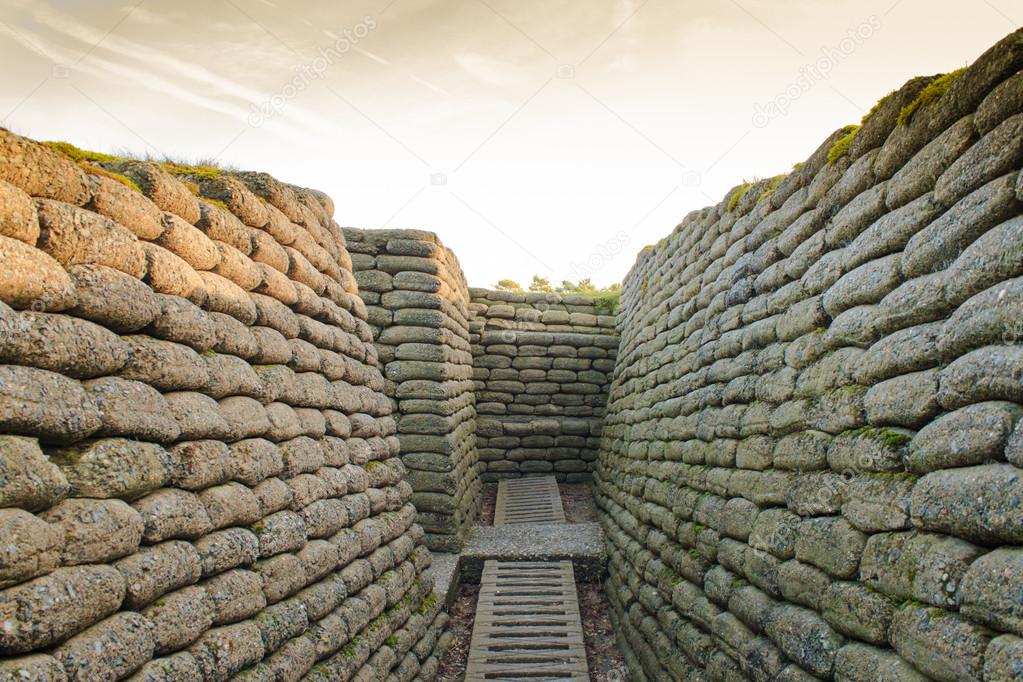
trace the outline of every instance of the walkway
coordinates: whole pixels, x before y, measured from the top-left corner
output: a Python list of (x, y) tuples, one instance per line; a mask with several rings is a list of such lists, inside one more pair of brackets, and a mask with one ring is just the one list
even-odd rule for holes
[[(483, 566), (480, 591), (465, 680), (470, 681), (497, 680), (585, 680), (589, 678), (572, 562), (540, 556), (538, 561), (504, 560), (487, 560)], [(498, 490), (494, 525), (541, 523), (555, 533), (568, 528), (554, 476), (546, 476), (502, 481)]]

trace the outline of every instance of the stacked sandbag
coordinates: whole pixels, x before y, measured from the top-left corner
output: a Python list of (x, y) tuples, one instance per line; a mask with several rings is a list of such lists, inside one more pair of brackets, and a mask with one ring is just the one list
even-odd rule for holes
[(625, 281), (619, 323), (622, 338), (594, 482), (609, 545), (612, 619), (635, 680), (1018, 681), (1023, 662), (1023, 176), (1023, 30), (996, 45), (957, 77), (916, 79), (883, 100), (857, 133), (841, 130), (787, 177), (738, 189), (720, 204), (690, 214), (669, 236), (643, 252)]
[(366, 230), (344, 229), (360, 291), (391, 395), (396, 402), (397, 432), (402, 460), (406, 466), (420, 525), (426, 530), (426, 545), (434, 551), (457, 552), (477, 516), (481, 498), (476, 441), (476, 413), (468, 326), (469, 296), (465, 278), (454, 254), (433, 233), (413, 230)]
[(576, 482), (589, 480), (596, 462), (611, 372), (614, 366), (618, 343), (611, 311), (600, 309), (590, 296), (534, 292), (528, 293), (471, 289), (473, 318), (470, 323), (476, 391), (477, 439), (484, 482), (541, 473), (553, 473), (559, 481)]
[(0, 130), (0, 592), (0, 680), (264, 680), (433, 679), (446, 619), (421, 572), (430, 564), (398, 449), (395, 423), (344, 241), (328, 197), (261, 175), (117, 159), (78, 163), (46, 146)]

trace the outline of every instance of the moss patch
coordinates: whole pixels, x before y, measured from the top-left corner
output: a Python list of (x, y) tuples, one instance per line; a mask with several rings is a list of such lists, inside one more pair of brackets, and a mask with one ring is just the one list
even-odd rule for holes
[(780, 174), (771, 178), (768, 182), (767, 186), (760, 194), (757, 199), (758, 204), (767, 199), (775, 192), (782, 182), (787, 176), (786, 174)]
[(835, 143), (828, 152), (827, 159), (829, 164), (833, 164), (848, 154), (851, 144), (862, 126), (850, 125), (842, 129), (844, 136)]
[(727, 212), (733, 212), (741, 200), (742, 200), (752, 187), (752, 183), (745, 182), (733, 192), (728, 201), (727, 208)]
[[(230, 210), (224, 202), (219, 200), (206, 197), (202, 197), (202, 201), (206, 203), (211, 204), (225, 210), (230, 212)], [(191, 184), (195, 183), (188, 183)]]
[(909, 125), (914, 114), (920, 109), (936, 102), (965, 71), (966, 67), (943, 75), (936, 78), (923, 88), (913, 101), (903, 107), (898, 116), (897, 123), (902, 126)]
[(81, 149), (69, 143), (61, 141), (47, 141), (41, 143), (52, 150), (62, 154), (76, 162), (115, 162), (121, 160), (120, 158), (112, 155)]
[(88, 162), (83, 161), (78, 163), (79, 167), (85, 172), (92, 175), (105, 177), (113, 180), (137, 192), (142, 193), (142, 191), (136, 183), (126, 176), (92, 164)]

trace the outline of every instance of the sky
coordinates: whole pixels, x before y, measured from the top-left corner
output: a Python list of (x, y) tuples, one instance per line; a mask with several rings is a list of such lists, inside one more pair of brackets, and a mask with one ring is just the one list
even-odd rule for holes
[(737, 183), (787, 172), (840, 126), (858, 121), (880, 97), (914, 76), (947, 72), (968, 64), (997, 41), (1023, 24), (1023, 5), (1016, 0), (342, 0), (194, 0), (62, 1), (0, 0), (0, 59), (5, 77), (0, 93), (0, 125), (38, 140), (66, 140), (84, 148), (187, 160), (212, 159), (227, 166), (269, 172), (283, 181), (324, 190), (335, 200), (335, 220), (345, 227), (430, 229), (456, 251), (471, 286), (489, 286), (506, 277), (527, 284), (534, 273), (556, 282), (589, 278), (601, 286), (621, 281), (641, 248), (669, 233), (689, 211), (718, 202)]

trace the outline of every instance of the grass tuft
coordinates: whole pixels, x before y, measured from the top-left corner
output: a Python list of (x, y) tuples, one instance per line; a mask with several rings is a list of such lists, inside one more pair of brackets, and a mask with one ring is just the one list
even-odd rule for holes
[(172, 175), (181, 175), (188, 176), (205, 180), (217, 178), (225, 173), (225, 169), (208, 160), (201, 161), (196, 165), (192, 165), (176, 161), (166, 160), (157, 163), (161, 168)]
[(903, 126), (909, 125), (915, 113), (922, 108), (930, 105), (939, 100), (957, 79), (966, 71), (966, 67), (937, 77), (921, 90), (914, 100), (901, 109), (897, 121), (898, 125)]
[(834, 144), (828, 152), (827, 159), (829, 164), (833, 164), (848, 154), (851, 144), (862, 126), (850, 125), (842, 129), (845, 135)]

